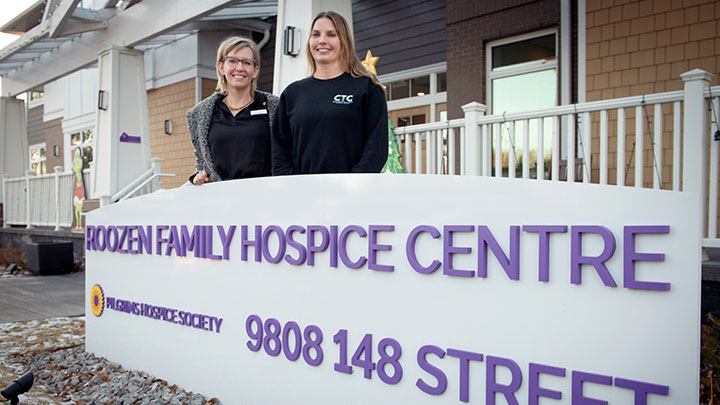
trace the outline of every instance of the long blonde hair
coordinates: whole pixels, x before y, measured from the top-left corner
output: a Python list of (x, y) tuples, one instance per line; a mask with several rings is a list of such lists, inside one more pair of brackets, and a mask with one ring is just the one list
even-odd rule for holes
[(324, 11), (317, 14), (310, 25), (310, 31), (306, 46), (306, 54), (310, 70), (310, 75), (314, 75), (317, 69), (316, 63), (311, 53), (310, 44), (310, 39), (312, 36), (312, 28), (317, 20), (323, 18), (329, 18), (333, 23), (341, 43), (340, 56), (340, 64), (344, 72), (348, 73), (353, 77), (358, 77), (363, 76), (368, 77), (385, 92), (385, 87), (371, 74), (367, 71), (360, 61), (356, 54), (352, 37), (347, 22), (343, 16), (333, 11)]
[[(250, 39), (238, 36), (232, 36), (225, 39), (219, 46), (217, 51), (216, 66), (216, 72), (218, 80), (215, 90), (223, 93), (227, 93), (227, 85), (225, 76), (220, 71), (218, 64), (223, 63), (230, 52), (234, 49), (241, 49), (247, 46), (252, 52), (256, 67), (260, 68), (260, 54), (256, 43)], [(257, 78), (251, 78), (251, 97), (255, 97), (257, 82)]]

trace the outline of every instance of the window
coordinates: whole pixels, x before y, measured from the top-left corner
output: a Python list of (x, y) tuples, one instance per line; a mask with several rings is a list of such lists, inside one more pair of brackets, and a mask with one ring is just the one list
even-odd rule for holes
[(93, 133), (92, 129), (88, 129), (83, 131), (77, 132), (71, 134), (71, 151), (76, 147), (82, 148), (83, 154), (83, 169), (89, 168), (89, 164), (93, 161)]
[[(557, 106), (558, 94), (557, 34), (553, 29), (538, 32), (492, 42), (487, 45), (488, 93), (489, 106), (493, 115), (535, 110)], [(543, 155), (547, 163), (550, 158), (552, 139), (551, 135), (552, 125), (549, 119), (544, 121), (544, 141), (542, 146), (537, 146), (537, 123), (530, 121), (529, 153), (531, 177), (535, 176), (534, 172), (539, 147), (543, 147)], [(514, 153), (517, 162), (516, 173), (522, 175), (522, 141), (522, 124), (516, 124), (514, 147), (511, 147), (508, 135), (510, 124), (504, 124), (501, 129), (503, 136), (502, 152), (503, 170), (508, 170), (509, 153)], [(551, 165), (545, 164), (546, 175)]]
[(39, 144), (31, 145), (29, 149), (30, 159), (30, 170), (36, 175), (41, 175), (47, 173), (46, 159), (46, 147), (45, 143)]
[(44, 92), (40, 91), (34, 91), (30, 92), (30, 99), (31, 101), (38, 100), (44, 98)]
[[(431, 94), (430, 83), (431, 79), (431, 75), (423, 75), (425, 76), (416, 77), (409, 79), (399, 80), (391, 82), (388, 87), (389, 88), (388, 95), (388, 100), (398, 100), (410, 97), (419, 97)], [(437, 91), (445, 91), (444, 89)]]

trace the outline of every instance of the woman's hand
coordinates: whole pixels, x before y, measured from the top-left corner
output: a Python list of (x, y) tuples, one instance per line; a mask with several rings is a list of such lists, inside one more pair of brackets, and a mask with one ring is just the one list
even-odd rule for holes
[(210, 182), (209, 176), (208, 175), (206, 171), (202, 170), (201, 170), (194, 176), (193, 180), (193, 184), (198, 186), (206, 183)]

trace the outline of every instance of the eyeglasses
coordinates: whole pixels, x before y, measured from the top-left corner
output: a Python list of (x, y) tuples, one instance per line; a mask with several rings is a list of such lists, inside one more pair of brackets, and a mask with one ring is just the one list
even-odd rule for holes
[(255, 63), (256, 62), (252, 59), (244, 59), (240, 60), (236, 58), (232, 57), (229, 57), (225, 59), (225, 61), (231, 67), (235, 67), (239, 64), (241, 63), (243, 68), (250, 68), (254, 67)]

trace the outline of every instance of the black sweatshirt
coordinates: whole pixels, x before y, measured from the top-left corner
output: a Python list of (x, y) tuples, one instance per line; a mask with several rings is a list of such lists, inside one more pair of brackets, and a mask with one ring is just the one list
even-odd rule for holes
[(388, 153), (388, 127), (387, 106), (383, 90), (368, 77), (354, 77), (346, 73), (335, 78), (324, 80), (311, 77), (291, 83), (282, 93), (272, 128), (272, 175), (360, 172), (379, 173), (386, 162)]
[(212, 119), (208, 134), (208, 143), (215, 162), (215, 170), (223, 180), (269, 176), (271, 172), (270, 141), (270, 134), (268, 122), (267, 97), (257, 91), (254, 101), (248, 106), (233, 116), (221, 97), (217, 99), (212, 115)]

